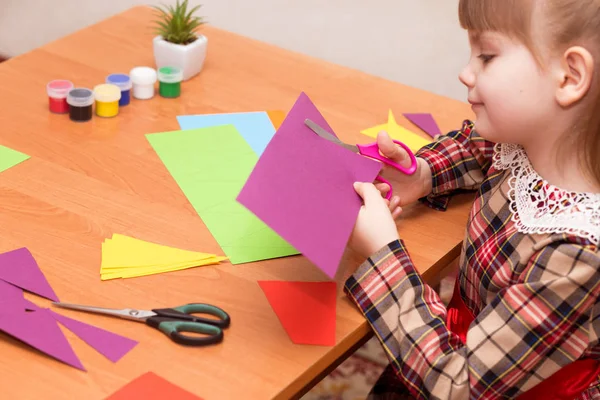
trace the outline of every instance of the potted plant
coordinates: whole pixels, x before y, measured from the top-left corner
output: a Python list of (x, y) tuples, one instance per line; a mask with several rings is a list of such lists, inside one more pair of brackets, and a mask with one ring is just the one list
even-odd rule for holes
[(158, 36), (154, 37), (153, 42), (154, 57), (157, 68), (167, 66), (178, 67), (183, 70), (183, 80), (187, 80), (199, 73), (204, 65), (207, 47), (207, 39), (204, 35), (197, 33), (196, 29), (206, 22), (202, 18), (193, 15), (202, 5), (195, 6), (188, 11), (188, 0), (177, 1), (175, 6), (153, 6), (158, 12), (156, 23), (156, 32)]

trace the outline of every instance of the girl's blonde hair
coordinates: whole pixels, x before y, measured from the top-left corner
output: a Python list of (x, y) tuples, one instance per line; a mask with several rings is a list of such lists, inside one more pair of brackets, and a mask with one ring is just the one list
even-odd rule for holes
[(543, 56), (535, 44), (532, 24), (534, 13), (541, 12), (545, 20), (543, 25), (535, 28), (543, 30), (552, 51), (563, 51), (571, 46), (578, 45), (587, 49), (594, 57), (595, 65), (592, 85), (588, 96), (595, 96), (585, 114), (581, 116), (579, 127), (582, 133), (577, 136), (577, 148), (584, 156), (581, 161), (584, 168), (596, 182), (600, 184), (600, 12), (600, 0), (459, 0), (459, 20), (463, 28), (474, 31), (495, 31), (500, 32), (520, 41), (527, 46), (540, 64)]

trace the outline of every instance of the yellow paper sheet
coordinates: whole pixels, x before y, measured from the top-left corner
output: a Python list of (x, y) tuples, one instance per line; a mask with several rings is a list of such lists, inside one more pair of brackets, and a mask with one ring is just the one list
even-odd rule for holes
[(422, 147), (430, 143), (431, 141), (403, 127), (397, 123), (391, 110), (389, 110), (387, 123), (375, 126), (361, 131), (364, 134), (371, 137), (376, 138), (378, 133), (383, 130), (387, 132), (391, 138), (402, 142), (405, 144), (415, 153)]
[(112, 238), (106, 239), (102, 244), (101, 279), (104, 280), (120, 278), (128, 278), (180, 270), (188, 268), (217, 264), (228, 258), (212, 254), (179, 249), (145, 241), (120, 234), (114, 234)]
[(193, 264), (178, 265), (176, 266), (151, 266), (136, 268), (126, 268), (115, 270), (101, 271), (101, 280), (106, 280), (122, 278), (129, 278), (138, 277), (162, 273), (177, 271), (195, 267), (219, 264), (222, 261), (228, 259), (225, 257), (211, 257), (213, 258), (206, 259)]
[(125, 265), (130, 266), (137, 265), (141, 266), (145, 265), (172, 264), (207, 258), (214, 255), (210, 254), (178, 249), (149, 242), (118, 234), (114, 234), (112, 239), (106, 239), (102, 246), (103, 248), (102, 268), (106, 268), (117, 265)]

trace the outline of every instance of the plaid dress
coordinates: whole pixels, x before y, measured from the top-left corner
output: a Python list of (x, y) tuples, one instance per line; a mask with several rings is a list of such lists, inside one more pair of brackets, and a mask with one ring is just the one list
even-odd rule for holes
[[(421, 201), (439, 210), (446, 209), (451, 194), (462, 189), (478, 191), (471, 211), (459, 261), (458, 283), (462, 300), (476, 317), (469, 328), (465, 344), (446, 327), (447, 310), (435, 291), (424, 283), (417, 271), (402, 240), (392, 242), (365, 261), (346, 282), (344, 290), (365, 315), (385, 350), (391, 363), (371, 392), (370, 398), (469, 399), (514, 398), (546, 379), (562, 367), (582, 358), (600, 359), (600, 301), (600, 254), (597, 249), (600, 236), (600, 194), (567, 192), (547, 184), (532, 168), (523, 150), (519, 146), (491, 143), (478, 136), (471, 121), (464, 121), (462, 128), (442, 136), (416, 153), (427, 161), (432, 171), (433, 192)], [(581, 395), (580, 399), (600, 398), (600, 379)]]

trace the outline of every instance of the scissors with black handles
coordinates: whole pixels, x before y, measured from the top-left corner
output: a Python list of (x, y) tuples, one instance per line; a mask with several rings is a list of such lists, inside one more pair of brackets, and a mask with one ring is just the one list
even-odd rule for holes
[[(396, 169), (405, 174), (410, 175), (415, 174), (417, 167), (417, 161), (414, 154), (407, 145), (397, 140), (393, 140), (395, 144), (399, 145), (406, 151), (409, 156), (411, 163), (409, 167), (405, 167), (386, 157), (381, 154), (378, 144), (376, 142), (366, 145), (344, 143), (335, 136), (327, 131), (310, 119), (306, 119), (304, 124), (320, 137), (361, 155), (377, 160)], [(386, 195), (386, 199), (390, 199), (392, 195), (392, 187), (391, 183), (379, 175), (376, 179), (377, 180), (386, 184), (391, 188)]]
[[(144, 322), (151, 327), (159, 330), (165, 334), (173, 341), (181, 345), (194, 346), (204, 346), (218, 343), (223, 340), (223, 329), (229, 327), (231, 321), (229, 315), (220, 308), (209, 304), (193, 303), (171, 308), (147, 310), (140, 310), (128, 308), (122, 309), (114, 309), (56, 302), (52, 303), (62, 308), (70, 309), (112, 316), (139, 322)], [(186, 333), (195, 333), (203, 335), (186, 335)]]

